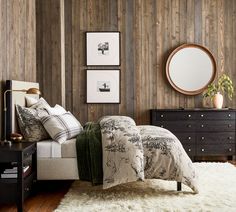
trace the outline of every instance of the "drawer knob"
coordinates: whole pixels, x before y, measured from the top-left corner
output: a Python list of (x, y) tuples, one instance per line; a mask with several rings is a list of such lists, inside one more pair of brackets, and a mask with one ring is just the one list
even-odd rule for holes
[(165, 115), (161, 114), (160, 117), (163, 118), (164, 116)]
[(204, 117), (204, 115), (202, 114), (199, 116)]
[(191, 152), (191, 148), (190, 149), (189, 147), (188, 152)]
[(190, 125), (189, 123), (188, 128), (191, 128), (191, 124)]
[(202, 123), (201, 127), (204, 128), (204, 125)]
[(201, 140), (204, 140), (205, 139), (203, 135), (201, 138)]
[(229, 152), (233, 151), (231, 150), (233, 149), (229, 148)]
[(230, 140), (232, 140), (232, 137), (230, 136), (227, 138)]
[(27, 191), (28, 193), (29, 189), (28, 186), (27, 188), (26, 186), (25, 191)]
[(188, 116), (190, 119), (191, 115), (191, 114), (189, 114)]
[(191, 136), (190, 137), (189, 135), (188, 140), (191, 140)]
[(202, 149), (200, 150), (203, 152), (206, 150)]
[(165, 126), (161, 125), (162, 128)]
[(228, 114), (228, 117), (231, 117), (231, 114)]
[(233, 126), (231, 125), (230, 123), (228, 126), (229, 128)]

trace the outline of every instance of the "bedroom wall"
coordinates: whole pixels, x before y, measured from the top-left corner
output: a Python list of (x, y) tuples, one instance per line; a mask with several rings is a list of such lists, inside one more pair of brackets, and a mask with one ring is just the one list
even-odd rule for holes
[(18, 0), (0, 0), (0, 78), (1, 82), (0, 84), (1, 96), (0, 107), (1, 111), (0, 122), (0, 134), (3, 129), (2, 128), (3, 116), (2, 112), (3, 98), (2, 92), (4, 88), (6, 78), (7, 79), (29, 81), (36, 81), (36, 21), (35, 4), (35, 0), (26, 0), (22, 1)]
[[(61, 82), (65, 87), (65, 96), (66, 108), (74, 113), (83, 123), (89, 120), (97, 120), (101, 115), (116, 114), (128, 115), (135, 118), (138, 123), (149, 123), (149, 109), (156, 108), (198, 107), (209, 106), (209, 102), (203, 102), (201, 95), (190, 97), (180, 94), (171, 88), (165, 77), (165, 62), (168, 55), (174, 48), (184, 43), (195, 43), (206, 46), (215, 56), (217, 63), (218, 75), (224, 72), (231, 76), (236, 86), (236, 0), (131, 0), (64, 0), (64, 8), (60, 7), (60, 11), (64, 11), (65, 17), (65, 23), (59, 23), (57, 19), (48, 18), (58, 7), (58, 1), (50, 1), (50, 9), (43, 5), (44, 9), (42, 12), (37, 6), (37, 16), (42, 20), (36, 24), (42, 26), (42, 22), (47, 23), (37, 31), (38, 42), (37, 51), (41, 53), (37, 58), (37, 67), (38, 79), (45, 95), (51, 104), (59, 103), (63, 100), (57, 90), (60, 90)], [(85, 31), (110, 31), (117, 30), (121, 32), (121, 104), (86, 104), (85, 50)], [(59, 43), (60, 25), (65, 26), (65, 77), (61, 79), (63, 69), (53, 67), (60, 62), (60, 55), (57, 60), (50, 59), (47, 55), (59, 54), (61, 47)], [(236, 94), (232, 102), (225, 102), (228, 107), (236, 107)], [(38, 41), (41, 39), (45, 40), (45, 43)], [(57, 11), (56, 16), (60, 16)]]

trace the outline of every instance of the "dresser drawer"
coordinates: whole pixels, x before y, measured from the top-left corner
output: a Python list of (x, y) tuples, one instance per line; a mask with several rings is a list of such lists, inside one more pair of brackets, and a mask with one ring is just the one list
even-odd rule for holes
[(222, 155), (234, 155), (235, 153), (235, 145), (233, 144), (224, 144), (220, 145), (198, 145), (196, 149), (197, 156), (203, 156)]
[(172, 132), (190, 132), (194, 131), (195, 127), (195, 122), (191, 121), (186, 121), (182, 122), (176, 121), (158, 121), (154, 124), (157, 126), (170, 130)]
[(200, 121), (196, 123), (196, 130), (201, 132), (202, 131), (218, 132), (221, 131), (235, 131), (235, 121)]
[(235, 142), (235, 133), (233, 132), (215, 132), (211, 133), (197, 133), (196, 138), (196, 143), (201, 145), (202, 144), (234, 144)]
[(195, 156), (196, 154), (196, 150), (195, 145), (187, 145), (183, 144), (183, 147), (186, 152), (189, 156)]
[(167, 120), (169, 121), (174, 120), (172, 121), (179, 120), (191, 120), (195, 119), (195, 113), (191, 112), (184, 112), (180, 111), (176, 112), (168, 112), (164, 111), (162, 112), (160, 111), (156, 112), (158, 111), (153, 111), (151, 112), (152, 120), (155, 121), (163, 121)]
[(187, 144), (185, 145), (189, 144), (190, 145), (195, 144), (195, 134), (191, 132), (187, 133), (174, 133), (177, 138), (179, 139), (182, 144)]
[(197, 118), (195, 119), (206, 120), (235, 120), (235, 112), (226, 111), (222, 111), (210, 112), (204, 111), (202, 112), (197, 112), (195, 116)]

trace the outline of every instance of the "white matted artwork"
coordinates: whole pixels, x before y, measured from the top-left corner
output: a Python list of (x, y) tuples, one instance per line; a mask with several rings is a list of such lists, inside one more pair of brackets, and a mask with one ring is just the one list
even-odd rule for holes
[(86, 102), (89, 103), (120, 103), (120, 70), (87, 70), (87, 98)]
[(86, 32), (86, 65), (90, 66), (103, 65), (120, 65), (120, 32)]

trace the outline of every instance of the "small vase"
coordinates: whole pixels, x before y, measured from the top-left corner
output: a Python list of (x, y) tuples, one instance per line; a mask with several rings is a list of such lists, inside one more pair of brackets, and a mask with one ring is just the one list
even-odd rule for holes
[(222, 109), (223, 103), (223, 95), (221, 95), (218, 91), (217, 94), (216, 93), (213, 99), (214, 107), (218, 109)]

